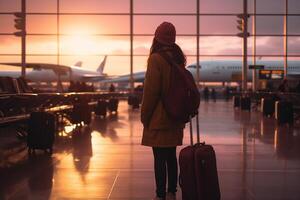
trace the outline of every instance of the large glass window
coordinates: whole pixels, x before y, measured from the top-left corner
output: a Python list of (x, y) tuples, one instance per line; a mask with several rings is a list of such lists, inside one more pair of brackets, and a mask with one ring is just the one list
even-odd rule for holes
[(13, 15), (0, 15), (0, 32), (3, 33), (12, 33), (16, 31), (14, 25), (14, 19)]
[(5, 55), (12, 54), (17, 54), (21, 52), (21, 39), (19, 37), (11, 36), (0, 36), (0, 54), (7, 54)]
[[(27, 35), (26, 40), (27, 60), (34, 62), (47, 62), (71, 65), (80, 59), (89, 69), (96, 69), (103, 57), (108, 54), (106, 72), (114, 74), (124, 74), (130, 71), (131, 42), (133, 42), (133, 71), (140, 71), (145, 69), (155, 29), (162, 21), (170, 21), (176, 26), (177, 34), (177, 42), (182, 48), (187, 57), (188, 64), (196, 62), (197, 42), (196, 0), (133, 0), (133, 41), (131, 41), (130, 0), (58, 0), (27, 0)], [(224, 59), (242, 59), (242, 38), (237, 37), (237, 15), (243, 12), (243, 0), (200, 0), (200, 40), (199, 44), (201, 60)], [(257, 0), (257, 17), (256, 26), (258, 35), (256, 45), (258, 56), (263, 55), (260, 59), (267, 57), (284, 56), (284, 26), (285, 0)], [(0, 5), (0, 62), (20, 62), (21, 46), (21, 38), (13, 35), (16, 31), (13, 12), (21, 11), (21, 0), (1, 0)], [(288, 34), (294, 35), (288, 38), (288, 52), (291, 59), (300, 55), (299, 43), (300, 26), (299, 21), (300, 5), (299, 0), (289, 0), (288, 12), (293, 16), (288, 16)], [(252, 55), (253, 41), (252, 36), (248, 40), (248, 54)], [(248, 10), (250, 14), (254, 13), (253, 6), (254, 0), (248, 0)], [(252, 14), (249, 19), (248, 31), (252, 34), (253, 17)], [(59, 2), (59, 25), (57, 21), (57, 2)]]
[(256, 24), (257, 28), (257, 34), (268, 34), (272, 35), (277, 34), (283, 34), (284, 25), (282, 16), (257, 16), (257, 20)]
[(20, 0), (1, 0), (0, 3), (0, 12), (15, 12), (20, 10), (21, 8)]
[(26, 53), (29, 54), (46, 54), (44, 55), (50, 54), (55, 55), (57, 52), (57, 40), (55, 36), (27, 36), (26, 41), (27, 42), (26, 47)]
[(134, 12), (139, 13), (195, 13), (196, 11), (196, 1), (194, 0), (163, 0), (165, 1), (157, 0), (134, 0)]
[(50, 13), (48, 12), (56, 13), (57, 9), (57, 0), (26, 0), (26, 6), (27, 12), (40, 13)]
[(200, 21), (200, 33), (203, 34), (236, 34), (237, 32), (237, 30), (236, 25), (237, 27), (236, 18), (237, 20), (236, 16), (201, 16)]
[(232, 13), (241, 13), (243, 8), (242, 5), (243, 5), (243, 1), (241, 0), (225, 0), (227, 1), (221, 0), (200, 0), (200, 12), (203, 13), (219, 14)]
[(28, 34), (33, 34), (31, 33), (38, 34), (55, 34), (57, 31), (57, 21), (56, 16), (52, 15), (28, 15), (26, 20), (26, 30)]
[(65, 15), (60, 17), (60, 33), (65, 34), (75, 34), (73, 35), (80, 34), (129, 34), (130, 26), (129, 20), (129, 16), (115, 16), (109, 15), (101, 16), (95, 15), (97, 16), (93, 16), (87, 15), (89, 16), (81, 15)]
[(65, 12), (70, 13), (74, 12), (85, 13), (129, 13), (130, 3), (129, 5), (129, 0), (100, 0), (102, 1), (96, 0), (60, 0), (60, 12)]

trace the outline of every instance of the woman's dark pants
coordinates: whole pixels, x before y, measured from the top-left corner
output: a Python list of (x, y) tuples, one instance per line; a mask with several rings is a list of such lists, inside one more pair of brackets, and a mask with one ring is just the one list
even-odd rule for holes
[(166, 195), (166, 186), (167, 176), (168, 178), (168, 192), (176, 193), (177, 189), (177, 181), (178, 171), (177, 162), (176, 151), (176, 147), (153, 147), (154, 161), (155, 176), (156, 184), (156, 193), (157, 197), (164, 198)]

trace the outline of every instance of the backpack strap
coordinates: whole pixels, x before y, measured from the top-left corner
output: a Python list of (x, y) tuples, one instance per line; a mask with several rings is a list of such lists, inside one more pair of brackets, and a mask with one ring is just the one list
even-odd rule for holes
[[(172, 65), (176, 64), (172, 59), (166, 52), (167, 51), (159, 51), (158, 53), (170, 66), (172, 71)], [(162, 103), (165, 108), (164, 102), (162, 100), (164, 95), (162, 90), (160, 97)]]
[(160, 50), (159, 55), (161, 55), (166, 62), (170, 65), (172, 66), (173, 65), (177, 65), (177, 63), (175, 63), (171, 57), (165, 52), (167, 51), (161, 51)]

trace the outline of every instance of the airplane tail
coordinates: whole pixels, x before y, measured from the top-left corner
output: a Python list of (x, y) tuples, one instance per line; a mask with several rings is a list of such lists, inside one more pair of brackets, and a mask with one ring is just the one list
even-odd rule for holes
[(104, 68), (106, 63), (107, 55), (106, 55), (103, 60), (100, 64), (98, 68), (97, 67), (97, 72), (100, 72), (98, 73), (103, 74)]
[(79, 61), (75, 63), (74, 66), (81, 67), (82, 67), (82, 61)]

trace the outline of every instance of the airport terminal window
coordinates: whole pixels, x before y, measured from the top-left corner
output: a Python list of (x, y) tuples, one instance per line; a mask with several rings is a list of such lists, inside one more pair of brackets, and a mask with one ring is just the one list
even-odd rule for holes
[[(88, 36), (104, 34), (129, 34), (130, 32), (130, 23), (129, 16), (125, 16), (121, 15), (122, 16), (114, 15), (99, 15), (101, 16), (95, 15), (97, 16), (91, 15), (84, 16), (78, 15), (79, 16), (68, 15), (64, 15), (60, 17), (60, 33), (65, 34), (69, 34), (74, 35), (75, 33), (81, 35), (86, 35)], [(111, 21), (120, 21), (123, 23), (111, 23)]]
[[(157, 26), (157, 24), (161, 23), (162, 19), (160, 16), (136, 16), (134, 19), (134, 32), (138, 34), (141, 34), (154, 33), (155, 30)], [(163, 19), (165, 21), (169, 21), (175, 25), (176, 29), (176, 34), (182, 34), (195, 33), (196, 31), (196, 27), (194, 26), (190, 26), (190, 24), (195, 24), (196, 20), (194, 16), (164, 16)], [(145, 27), (144, 24), (148, 24)], [(185, 23), (185, 22), (189, 22), (190, 23)]]
[[(277, 13), (284, 14), (284, 12), (285, 0), (271, 0), (272, 2), (272, 7), (268, 2), (270, 1), (266, 0), (258, 0), (257, 3), (257, 13), (262, 13), (266, 14)], [(251, 6), (252, 4), (253, 6), (253, 0), (248, 0)]]
[(299, 0), (289, 0), (288, 3), (289, 3), (288, 8), (290, 14), (298, 14), (300, 13)]
[(238, 13), (242, 12), (243, 4), (242, 4), (243, 2), (242, 1), (232, 0), (226, 0), (226, 6), (214, 6), (217, 5), (224, 5), (225, 0), (200, 0), (200, 12), (209, 13)]
[[(289, 19), (288, 24), (288, 30), (290, 34), (300, 34), (300, 30), (299, 23), (300, 17), (298, 16), (289, 16), (288, 21)], [(290, 37), (289, 40), (295, 41), (299, 43), (300, 42), (296, 40), (300, 38), (298, 37)], [(292, 49), (295, 50), (297, 49)]]
[(12, 3), (8, 3), (5, 1), (1, 0), (0, 3), (0, 12), (15, 12), (16, 10), (20, 10), (21, 8), (21, 4), (19, 0), (10, 0), (8, 1)]
[[(30, 33), (39, 34), (56, 34), (57, 30), (57, 20), (56, 16), (52, 15), (30, 15), (26, 17), (27, 22), (26, 23), (27, 33), (32, 34)], [(41, 24), (41, 26), (36, 26), (36, 24)]]
[(257, 33), (260, 34), (283, 34), (283, 31), (282, 27), (284, 27), (284, 21), (282, 17), (280, 16), (257, 16)]
[(54, 13), (56, 12), (56, 8), (57, 0), (26, 0), (27, 6), (26, 10), (28, 11), (26, 12), (40, 12), (38, 13), (44, 12), (42, 13), (54, 12)]
[[(27, 57), (32, 61), (40, 62), (45, 57), (50, 56), (60, 64), (73, 64), (73, 60), (78, 59), (79, 56), (74, 54), (80, 54), (80, 59), (88, 54), (97, 57), (109, 56), (108, 62), (117, 63), (118, 61), (116, 57), (123, 56), (134, 60), (128, 63), (135, 71), (145, 67), (154, 30), (159, 22), (166, 20), (174, 23), (177, 29), (178, 37), (177, 41), (187, 55), (188, 64), (195, 63), (197, 45), (196, 38), (196, 1), (192, 0), (183, 1), (177, 0), (166, 0), (164, 5), (160, 0), (146, 0), (102, 0), (100, 4), (95, 0), (46, 0), (42, 2), (38, 0), (27, 0), (27, 46), (29, 50)], [(243, 0), (226, 0), (226, 6), (221, 6), (224, 0), (199, 0), (200, 4), (200, 60), (208, 58), (224, 58), (229, 56), (241, 58), (242, 46), (242, 38), (236, 37), (236, 14), (242, 12)], [(257, 56), (265, 57), (278, 55), (278, 59), (283, 57), (284, 51), (283, 34), (285, 6), (285, 1), (279, 0), (259, 0), (257, 6), (257, 32), (257, 44), (269, 44), (269, 46), (263, 45), (257, 45)], [(0, 37), (14, 37), (14, 45), (0, 45), (0, 61), (21, 60), (13, 58), (21, 54), (21, 40), (12, 34), (15, 30), (13, 26), (14, 17), (10, 14), (2, 14), (0, 20), (1, 27), (5, 27), (11, 35), (5, 35)], [(288, 55), (297, 56), (300, 52), (296, 52), (297, 41), (300, 37), (300, 28), (297, 24), (300, 15), (298, 11), (298, 0), (289, 0), (288, 5), (289, 9), (287, 14), (291, 14), (288, 21), (288, 34), (292, 34), (287, 44), (294, 45), (288, 51)], [(21, 1), (13, 0), (0, 1), (1, 12), (19, 11)], [(89, 38), (77, 48), (73, 48), (68, 37), (74, 35), (86, 34)], [(248, 0), (248, 12), (253, 14), (253, 0)], [(104, 35), (111, 38), (104, 43), (97, 38)], [(237, 65), (227, 68), (233, 70), (242, 70)], [(253, 16), (249, 17), (249, 29), (251, 29)], [(112, 66), (112, 71), (118, 71), (117, 64)], [(59, 19), (56, 14), (57, 10), (57, 1), (59, 5)], [(59, 22), (59, 35), (57, 35), (57, 18)], [(44, 36), (51, 38), (50, 42), (45, 42)], [(130, 14), (130, 5), (131, 1), (134, 11)], [(221, 21), (220, 26), (214, 26), (216, 21)], [(115, 39), (121, 35), (127, 39)], [(110, 23), (113, 21), (121, 21), (124, 23)], [(45, 46), (50, 47), (50, 52), (46, 51)], [(131, 69), (126, 64), (127, 72)], [(131, 47), (132, 43), (134, 44), (132, 54)], [(228, 47), (234, 45), (234, 50)], [(272, 1), (272, 6), (267, 3)], [(248, 37), (250, 42), (253, 37)], [(141, 37), (147, 38), (141, 41)], [(0, 31), (7, 32), (2, 28)], [(133, 33), (130, 28), (132, 24)], [(35, 24), (42, 24), (36, 27)], [(131, 25), (131, 15), (133, 20)], [(98, 48), (92, 45), (98, 45)]]
[[(236, 17), (234, 16), (224, 16), (221, 18), (218, 16), (202, 16), (200, 19), (200, 30), (202, 34), (218, 33), (223, 34), (235, 34), (236, 32), (236, 23), (235, 25)], [(209, 22), (217, 21), (220, 23), (211, 23)], [(209, 24), (210, 23), (210, 26), (208, 26), (206, 25)], [(227, 27), (225, 30), (224, 27)], [(222, 26), (219, 25), (222, 24)]]
[[(60, 0), (60, 8), (61, 12), (65, 12), (70, 13), (74, 12), (89, 13), (128, 13), (130, 6), (129, 0), (100, 0), (102, 1), (96, 0)], [(101, 3), (96, 3), (99, 2)]]
[[(269, 55), (283, 55), (284, 51), (284, 42), (283, 37), (267, 36), (260, 36), (256, 38), (257, 44), (262, 43), (267, 44), (265, 45), (257, 45), (256, 49), (257, 51), (257, 55), (263, 55), (267, 53)], [(268, 35), (268, 33), (265, 34)], [(266, 50), (267, 47), (267, 52)], [(276, 34), (278, 34), (277, 32)], [(266, 55), (265, 57), (267, 57)]]
[(195, 0), (183, 0), (185, 1), (179, 0), (166, 0), (162, 1), (164, 2), (163, 4), (161, 0), (135, 0), (134, 3), (134, 10), (135, 12), (144, 13), (192, 13), (196, 12)]
[[(10, 15), (2, 15), (2, 16), (0, 15), (1, 16), (0, 21), (0, 32), (4, 32), (2, 33), (9, 32), (14, 32), (15, 30), (14, 24), (12, 23), (7, 23), (14, 20), (14, 17)], [(1, 8), (1, 4), (0, 6)]]
[[(57, 48), (56, 37), (54, 36), (27, 36), (26, 41), (27, 39), (27, 45), (26, 50), (27, 48), (27, 54), (54, 54), (54, 56), (57, 52)], [(37, 48), (36, 44), (37, 41), (44, 43), (46, 45), (42, 45), (38, 47)]]

